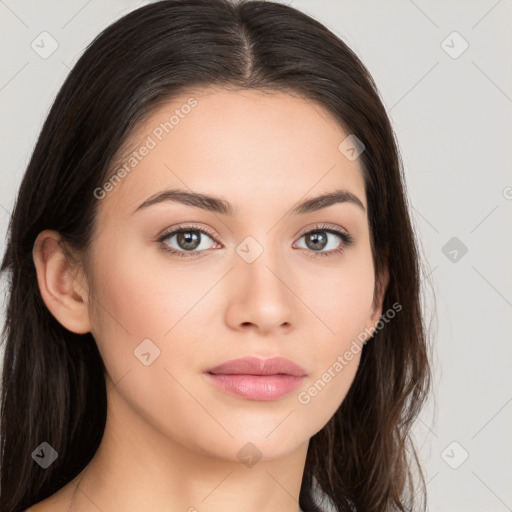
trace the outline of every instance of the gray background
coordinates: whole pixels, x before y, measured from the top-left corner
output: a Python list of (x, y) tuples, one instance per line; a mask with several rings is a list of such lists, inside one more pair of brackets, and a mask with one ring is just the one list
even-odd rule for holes
[[(344, 0), (295, 0), (286, 2), (314, 16), (329, 27), (355, 51), (373, 75), (396, 132), (402, 153), (413, 220), (423, 251), (425, 309), (434, 340), (434, 394), (413, 430), (428, 482), (430, 511), (501, 512), (512, 510), (512, 390), (510, 374), (512, 343), (509, 328), (512, 315), (511, 228), (512, 197), (511, 148), (512, 108), (512, 61), (511, 0), (459, 1), (394, 0), (389, 2)], [(0, 248), (3, 254), (8, 220), (24, 170), (45, 116), (69, 70), (92, 38), (118, 17), (147, 2), (131, 1), (0, 0), (1, 73), (0, 78), (1, 131)], [(47, 31), (59, 46), (52, 54), (43, 59), (40, 53), (51, 49), (52, 40), (40, 33)], [(5, 296), (5, 278), (0, 282)]]

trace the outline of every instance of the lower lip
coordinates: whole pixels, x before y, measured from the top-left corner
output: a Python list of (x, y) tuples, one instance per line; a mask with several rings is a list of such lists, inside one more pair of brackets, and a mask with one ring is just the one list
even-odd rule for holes
[(206, 377), (215, 385), (226, 392), (235, 395), (251, 400), (267, 401), (276, 400), (290, 393), (299, 387), (306, 376), (278, 375), (268, 375), (264, 376), (246, 375), (224, 374), (217, 374), (205, 373)]

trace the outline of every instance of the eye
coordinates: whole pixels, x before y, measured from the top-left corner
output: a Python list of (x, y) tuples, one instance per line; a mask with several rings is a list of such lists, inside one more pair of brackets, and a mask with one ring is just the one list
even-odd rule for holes
[[(202, 256), (201, 252), (209, 248), (203, 243), (205, 236), (211, 240), (214, 235), (204, 228), (200, 228), (196, 226), (190, 225), (186, 226), (180, 227), (165, 233), (157, 240), (163, 249), (173, 254), (184, 257), (193, 257)], [(177, 244), (177, 248), (172, 246), (168, 243), (166, 243), (167, 240), (172, 241), (170, 240), (175, 239), (174, 243)]]
[[(315, 256), (333, 256), (341, 253), (348, 247), (353, 244), (354, 239), (350, 234), (340, 229), (324, 225), (316, 225), (313, 229), (307, 231), (301, 235), (301, 239), (305, 238), (306, 248), (311, 249)], [(342, 240), (342, 242), (337, 244), (335, 242), (330, 245), (335, 245), (328, 251), (323, 251), (324, 248), (329, 245), (329, 235), (333, 238), (337, 238)]]

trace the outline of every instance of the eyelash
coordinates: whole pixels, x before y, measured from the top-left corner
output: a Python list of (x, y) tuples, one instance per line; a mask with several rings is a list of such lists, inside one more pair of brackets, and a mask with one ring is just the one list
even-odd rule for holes
[[(213, 239), (217, 236), (208, 229), (194, 225), (186, 225), (163, 233), (157, 240), (158, 245), (164, 250), (172, 254), (180, 257), (193, 258), (201, 257), (201, 253), (206, 251), (195, 252), (191, 251), (179, 251), (171, 248), (163, 242), (173, 235), (189, 231), (197, 231), (207, 235)], [(343, 240), (339, 248), (329, 251), (306, 251), (313, 253), (313, 257), (317, 257), (334, 256), (343, 253), (345, 249), (353, 244), (354, 240), (352, 236), (344, 231), (327, 225), (317, 225), (300, 234), (299, 239), (308, 234), (315, 231), (325, 231), (338, 236)]]

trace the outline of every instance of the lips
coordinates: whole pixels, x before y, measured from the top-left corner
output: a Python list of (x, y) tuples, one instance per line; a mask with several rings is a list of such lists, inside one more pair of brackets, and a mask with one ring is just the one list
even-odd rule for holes
[(228, 361), (208, 370), (210, 374), (267, 376), (270, 375), (289, 375), (297, 377), (305, 376), (308, 373), (304, 369), (290, 360), (282, 357), (275, 357), (268, 359), (260, 359), (252, 356)]
[(286, 358), (276, 357), (264, 360), (254, 357), (247, 357), (239, 359), (228, 361), (205, 372), (204, 377), (218, 389), (224, 392), (247, 400), (258, 401), (269, 401), (281, 399), (289, 395), (302, 384), (307, 374), (304, 369)]

